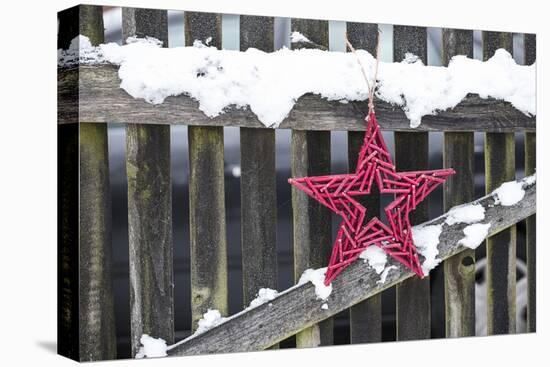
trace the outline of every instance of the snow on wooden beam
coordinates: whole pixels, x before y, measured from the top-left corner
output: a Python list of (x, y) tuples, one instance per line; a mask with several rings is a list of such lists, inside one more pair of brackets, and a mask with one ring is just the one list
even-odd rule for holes
[[(214, 118), (207, 117), (198, 107), (198, 102), (187, 96), (168, 97), (162, 104), (154, 105), (132, 97), (120, 88), (120, 80), (117, 73), (119, 68), (111, 65), (83, 66), (66, 70), (58, 69), (58, 120), (60, 124), (84, 122), (106, 123), (111, 122), (126, 123), (248, 127), (255, 128), (265, 127), (249, 109), (232, 109)], [(378, 119), (382, 129), (397, 131), (474, 131), (497, 132), (535, 131), (537, 117), (530, 117), (515, 109), (510, 103), (490, 98), (483, 99), (476, 95), (469, 95), (453, 109), (442, 111), (436, 115), (424, 117), (420, 126), (413, 128), (401, 108), (380, 100), (376, 102)], [(368, 109), (367, 102), (356, 102), (342, 103), (338, 101), (329, 101), (316, 95), (308, 94), (300, 98), (289, 115), (278, 128), (289, 128), (301, 130), (336, 130), (361, 131), (365, 129), (364, 118)]]
[[(227, 321), (203, 333), (185, 340), (169, 348), (168, 355), (187, 355), (252, 351), (264, 349), (294, 334), (390, 287), (391, 287), (415, 274), (398, 263), (390, 260), (387, 266), (394, 265), (398, 268), (388, 272), (385, 282), (379, 283), (380, 276), (372, 268), (359, 260), (346, 269), (333, 283), (333, 290), (327, 301), (328, 309), (320, 308), (324, 302), (316, 298), (315, 288), (310, 282), (292, 287), (281, 293), (270, 302), (234, 315)], [(485, 209), (485, 218), (482, 223), (491, 223), (487, 236), (493, 235), (535, 213), (536, 193), (536, 183), (532, 180), (521, 181), (525, 196), (518, 202), (510, 206), (503, 206), (496, 203), (494, 195), (488, 195), (473, 202), (482, 205)], [(444, 260), (464, 250), (464, 246), (457, 244), (464, 236), (463, 230), (468, 224), (444, 225), (439, 237), (438, 258)], [(424, 224), (424, 225), (442, 225), (448, 216), (444, 215)]]

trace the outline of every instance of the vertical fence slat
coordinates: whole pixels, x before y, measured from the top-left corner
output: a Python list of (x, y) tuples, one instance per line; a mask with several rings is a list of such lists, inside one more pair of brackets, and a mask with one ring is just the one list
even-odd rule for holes
[(68, 358), (79, 360), (79, 333), (78, 310), (79, 293), (78, 228), (79, 223), (78, 184), (78, 135), (79, 128), (78, 123), (58, 125), (58, 270), (58, 302), (57, 329), (58, 353)]
[[(60, 311), (60, 353), (81, 361), (90, 361), (116, 358), (116, 343), (112, 281), (111, 238), (111, 216), (107, 132), (106, 124), (82, 123), (78, 125), (58, 126), (60, 139), (59, 146), (62, 178), (59, 184), (62, 202), (60, 215), (62, 219), (60, 238), (60, 292), (61, 296)], [(102, 6), (80, 5), (60, 13), (59, 34), (59, 47), (68, 48), (71, 40), (79, 34), (89, 37), (92, 44), (102, 43), (104, 39), (103, 18)]]
[[(443, 265), (444, 273), (445, 297), (445, 328), (447, 337), (475, 336), (475, 250), (468, 249), (445, 261)], [(472, 201), (474, 197), (474, 132), (444, 132), (444, 150), (443, 163), (445, 168), (454, 168), (457, 173), (448, 178), (444, 185), (444, 211), (448, 211), (451, 207)], [(456, 55), (466, 55), (473, 59), (473, 30), (443, 29), (443, 65), (447, 66), (451, 58)]]
[[(430, 283), (429, 276), (422, 280), (418, 277), (413, 277), (396, 286), (397, 322), (397, 340), (409, 340), (430, 338), (431, 333), (430, 306)], [(428, 142), (429, 136), (427, 132), (395, 132), (395, 160), (397, 168), (400, 171), (428, 169)], [(423, 62), (427, 65), (427, 31), (426, 27), (401, 26), (394, 26), (393, 58), (395, 62), (402, 61), (408, 51), (421, 58)], [(428, 217), (428, 198), (420, 203), (410, 217), (413, 225), (426, 221)]]
[[(536, 332), (536, 214), (526, 219), (526, 241), (527, 263), (528, 291), (527, 318), (527, 332)], [(526, 132), (525, 135), (525, 175), (530, 175), (535, 173), (536, 165), (536, 133)], [(536, 34), (524, 34), (525, 62), (526, 65), (532, 65), (536, 59)]]
[[(243, 300), (246, 307), (256, 296), (259, 289), (267, 287), (277, 289), (277, 245), (276, 241), (277, 223), (277, 209), (275, 155), (275, 129), (266, 129), (240, 128), (241, 163), (241, 223), (243, 286)], [(266, 52), (271, 52), (274, 48), (274, 17), (244, 16), (240, 15), (240, 48), (243, 52), (252, 46)]]
[[(225, 206), (224, 177), (224, 133), (222, 127), (188, 126), (189, 164), (190, 170), (189, 181), (191, 271), (191, 295), (192, 329), (196, 330), (198, 321), (208, 309), (218, 309), (222, 315), (227, 315), (228, 309), (227, 246)], [(204, 42), (211, 37), (210, 45), (221, 48), (221, 15), (209, 13), (185, 12), (185, 45), (192, 45), (195, 40), (200, 40)]]
[[(511, 227), (487, 239), (486, 243), (487, 249), (487, 270), (486, 274), (487, 290), (487, 335), (515, 333), (516, 315), (516, 226)], [(485, 155), (486, 193), (490, 192), (497, 188), (501, 183), (515, 179), (515, 141), (513, 133), (485, 133)], [(500, 32), (483, 32), (483, 59), (486, 60), (494, 55), (496, 49), (503, 48), (512, 53), (512, 34)]]
[[(80, 360), (79, 347), (79, 259), (79, 193), (79, 125), (76, 120), (73, 124), (63, 124), (57, 126), (58, 174), (58, 252), (57, 279), (58, 283), (57, 298), (58, 305), (57, 326), (58, 353), (68, 358)], [(71, 39), (80, 33), (79, 6), (58, 12), (59, 29), (58, 36), (58, 49), (68, 49)], [(73, 90), (74, 95), (79, 92), (76, 85)]]
[[(371, 342), (380, 342), (382, 338), (382, 311), (381, 292), (355, 305), (350, 308), (350, 342), (353, 344)], [(378, 33), (378, 24), (346, 22), (347, 36), (352, 45), (357, 49), (362, 49), (366, 50), (373, 55), (376, 55), (376, 49)], [(364, 132), (348, 132), (348, 166), (349, 172), (354, 171), (357, 163), (358, 154), (363, 142)], [(367, 209), (367, 218), (369, 219), (375, 216), (379, 216), (380, 206), (380, 196), (376, 188), (369, 195), (358, 199)]]
[[(306, 268), (317, 268), (327, 266), (330, 256), (330, 251), (332, 239), (331, 230), (331, 215), (328, 210), (302, 192), (298, 192), (293, 186), (292, 191), (292, 201), (294, 257), (294, 273), (296, 282)], [(330, 174), (330, 132), (316, 131), (292, 130), (291, 137), (291, 171), (293, 177)], [(318, 324), (304, 330), (296, 335), (296, 344), (299, 348), (333, 344), (333, 319), (329, 318)], [(298, 31), (316, 44), (328, 48), (328, 21), (291, 19), (291, 31)]]
[[(128, 182), (128, 220), (129, 242), (130, 292), (131, 326), (131, 352), (133, 357), (139, 349), (141, 334), (147, 334), (164, 339), (170, 344), (174, 342), (173, 260), (171, 177), (170, 162), (170, 125), (126, 124), (126, 167)], [(130, 36), (144, 37), (149, 35), (162, 41), (165, 48), (168, 44), (167, 10), (122, 8), (122, 29), (123, 43)]]

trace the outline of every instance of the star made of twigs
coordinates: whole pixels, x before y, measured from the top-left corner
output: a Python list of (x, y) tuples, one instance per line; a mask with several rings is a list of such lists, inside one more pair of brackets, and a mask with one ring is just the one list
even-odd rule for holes
[[(452, 169), (446, 169), (405, 172), (397, 172), (380, 130), (372, 107), (367, 118), (368, 123), (358, 161), (355, 173), (297, 178), (290, 178), (288, 182), (343, 218), (334, 243), (324, 282), (326, 286), (350, 264), (369, 246), (377, 246), (421, 277), (424, 275), (412, 236), (409, 214), (421, 202), (439, 185), (445, 182), (446, 178), (456, 172)], [(366, 222), (366, 208), (355, 199), (358, 196), (370, 194), (375, 179), (380, 193), (394, 194), (394, 200), (384, 208), (389, 224), (384, 224), (377, 216)]]

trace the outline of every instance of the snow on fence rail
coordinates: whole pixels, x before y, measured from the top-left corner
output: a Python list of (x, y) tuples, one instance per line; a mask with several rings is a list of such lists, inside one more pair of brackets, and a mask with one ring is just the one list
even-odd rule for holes
[[(168, 97), (160, 104), (152, 104), (140, 99), (135, 99), (120, 87), (120, 81), (117, 66), (109, 65), (89, 66), (81, 66), (60, 71), (58, 75), (58, 120), (61, 124), (87, 121), (151, 124), (175, 124), (209, 126), (227, 126), (261, 128), (265, 127), (249, 108), (227, 108), (225, 112), (215, 117), (208, 117), (199, 108), (199, 103), (191, 97), (184, 95)], [(483, 131), (498, 132), (535, 131), (536, 117), (527, 115), (514, 108), (509, 102), (492, 98), (481, 98), (477, 95), (471, 93), (454, 108), (439, 112), (435, 115), (425, 115), (419, 127), (412, 127), (402, 108), (379, 99), (376, 100), (377, 112), (382, 129), (400, 131)], [(298, 99), (288, 116), (278, 127), (305, 130), (340, 130), (363, 131), (365, 126), (364, 118), (368, 110), (367, 101), (350, 101), (346, 103), (331, 101), (314, 94), (306, 94)]]
[[(393, 259), (388, 261), (385, 269), (394, 269), (386, 273), (383, 280), (374, 268), (358, 260), (342, 273), (332, 284), (332, 291), (326, 300), (319, 300), (314, 286), (311, 282), (300, 284), (280, 293), (270, 301), (254, 308), (245, 310), (228, 318), (222, 323), (204, 332), (184, 340), (169, 347), (168, 355), (186, 355), (214, 353), (253, 351), (267, 348), (276, 343), (357, 303), (399, 283), (415, 274)], [(515, 194), (523, 195), (522, 199), (515, 198), (514, 204), (507, 206), (499, 204), (498, 194), (492, 193), (471, 203), (484, 208), (485, 216), (480, 221), (485, 225), (490, 224), (487, 230), (480, 235), (472, 246), (479, 245), (487, 236), (492, 236), (535, 213), (536, 195), (536, 183), (532, 176), (516, 184), (506, 196), (513, 199)], [(462, 244), (469, 235), (468, 227), (473, 228), (469, 221), (461, 222), (450, 221), (450, 212), (416, 227), (421, 228), (429, 226), (442, 226), (437, 247), (438, 253), (437, 259), (442, 261), (468, 248)], [(472, 262), (466, 270), (475, 273), (475, 267)], [(322, 307), (327, 302), (328, 308)]]

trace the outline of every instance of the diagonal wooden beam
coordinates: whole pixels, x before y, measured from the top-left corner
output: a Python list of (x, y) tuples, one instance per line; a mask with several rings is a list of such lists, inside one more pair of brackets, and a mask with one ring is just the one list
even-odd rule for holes
[[(234, 315), (220, 325), (172, 346), (168, 352), (169, 355), (187, 355), (251, 351), (264, 349), (312, 325), (330, 317), (341, 311), (413, 276), (412, 272), (399, 264), (390, 260), (388, 264), (397, 266), (397, 270), (390, 271), (384, 283), (377, 282), (380, 278), (372, 268), (359, 261), (347, 268), (333, 283), (333, 290), (327, 302), (329, 306), (328, 310), (321, 309), (322, 301), (316, 299), (314, 286), (310, 283), (295, 286), (281, 293), (270, 302)], [(485, 209), (485, 218), (482, 223), (492, 223), (487, 236), (491, 236), (535, 213), (536, 191), (536, 183), (523, 182), (525, 197), (513, 206), (495, 205), (495, 199), (491, 194), (472, 202), (482, 205)], [(457, 242), (464, 237), (463, 230), (466, 224), (456, 224), (452, 226), (444, 225), (439, 240), (439, 258), (444, 260), (466, 249)], [(422, 225), (442, 224), (447, 216), (443, 215)]]

